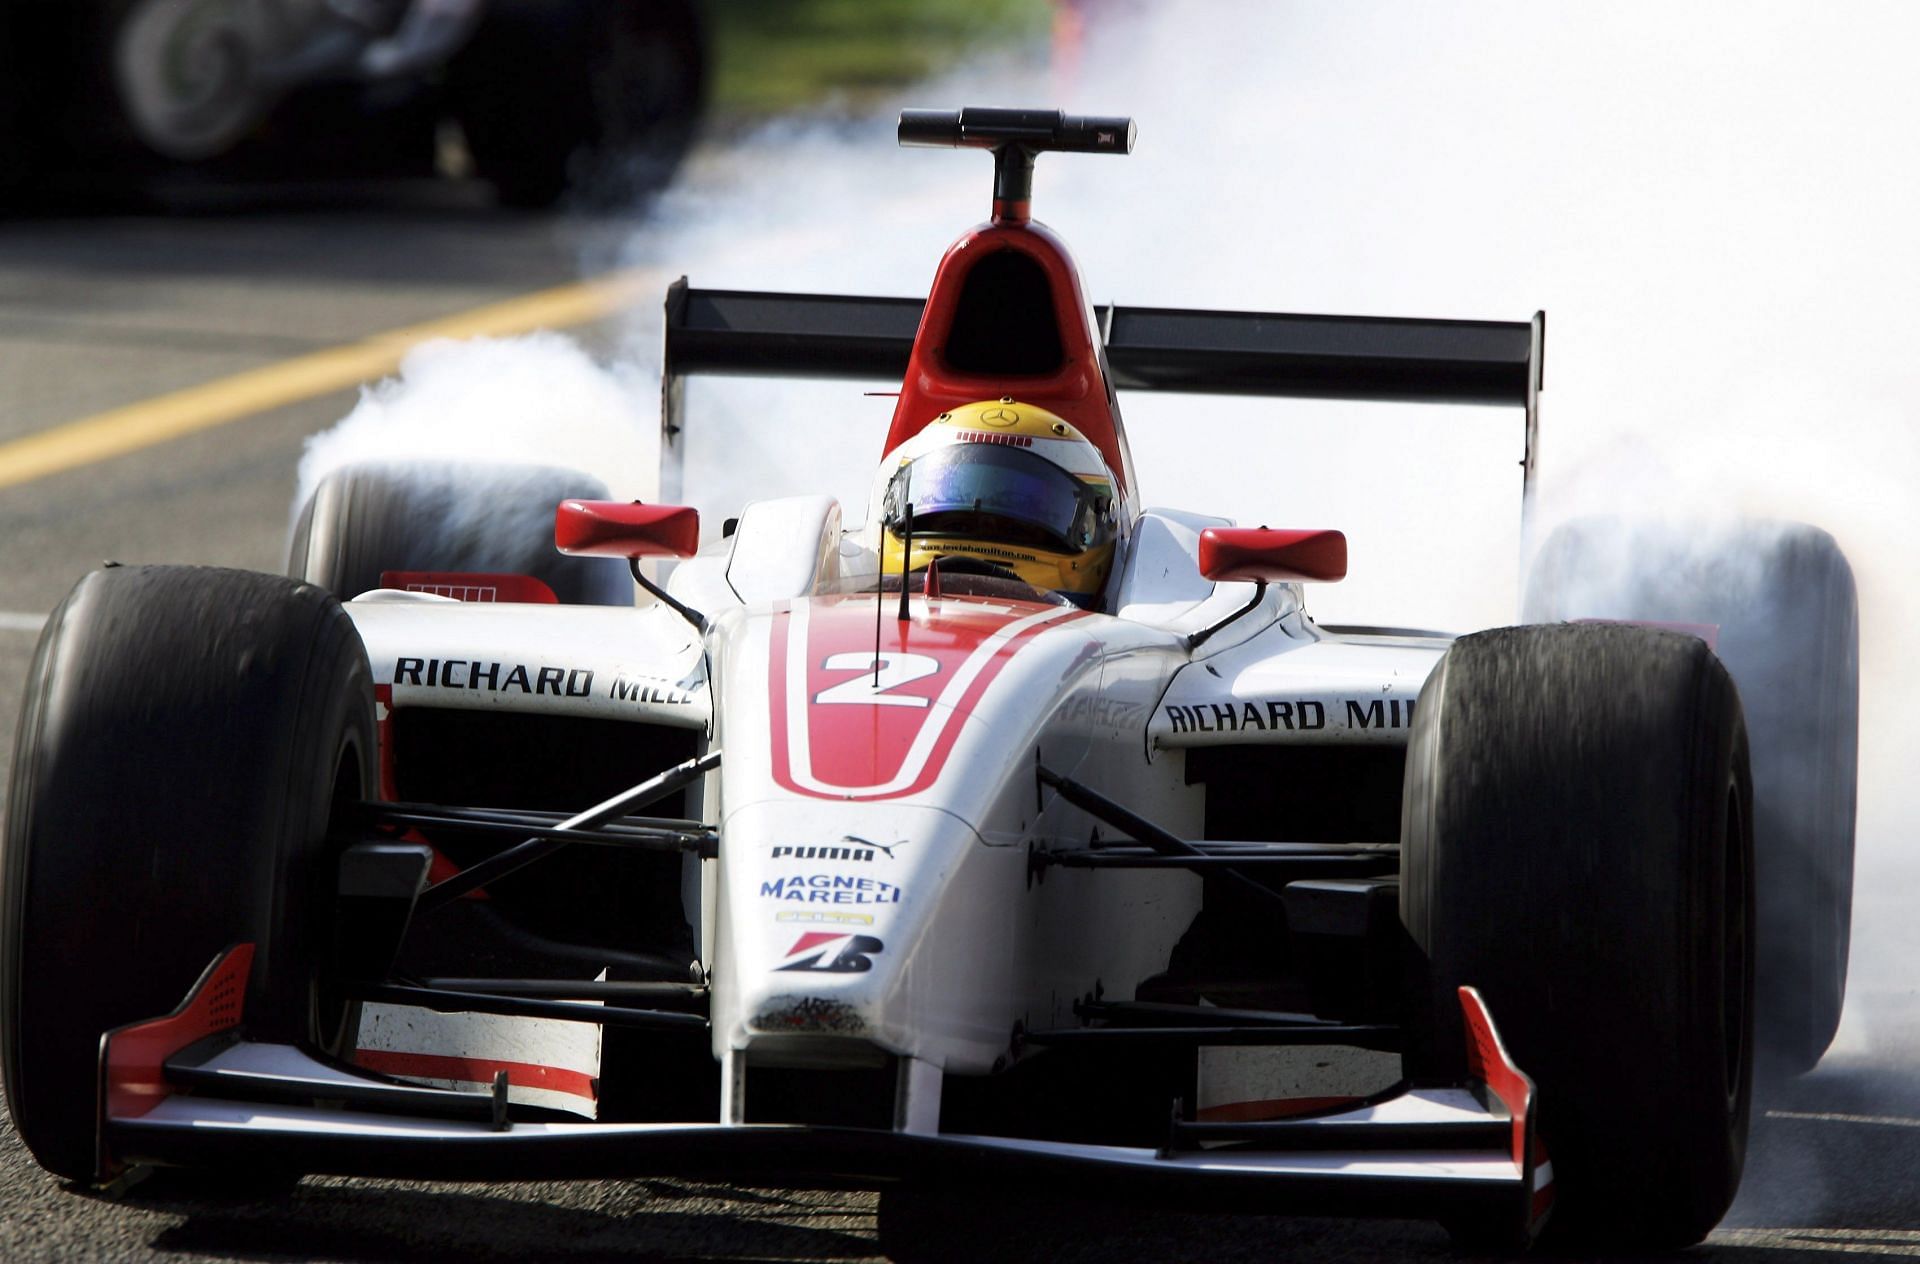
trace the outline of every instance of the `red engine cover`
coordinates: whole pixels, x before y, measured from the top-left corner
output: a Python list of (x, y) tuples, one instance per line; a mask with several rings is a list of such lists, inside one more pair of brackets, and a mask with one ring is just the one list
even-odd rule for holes
[[(1117, 407), (1111, 401), (1101, 359), (1101, 344), (1075, 267), (1062, 241), (1040, 223), (1008, 221), (976, 226), (947, 250), (936, 273), (884, 448), (890, 453), (942, 413), (964, 404), (1007, 396), (1051, 410), (1080, 430), (1101, 452), (1124, 497), (1133, 484), (1131, 464)], [(1063, 354), (1061, 368), (1043, 376), (995, 377), (956, 371), (944, 354), (968, 276), (984, 258), (1001, 251), (1017, 251), (1034, 261), (1046, 275)]]

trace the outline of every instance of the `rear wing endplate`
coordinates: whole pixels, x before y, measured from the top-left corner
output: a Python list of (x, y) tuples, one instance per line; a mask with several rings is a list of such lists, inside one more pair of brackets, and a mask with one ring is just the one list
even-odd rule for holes
[[(1108, 306), (1096, 308), (1110, 383), (1116, 389), (1416, 403), (1515, 406), (1525, 410), (1523, 486), (1530, 495), (1537, 449), (1538, 398), (1542, 385), (1545, 313), (1514, 322), (1311, 315)], [(668, 289), (662, 372), (662, 495), (679, 480), (684, 378), (694, 373), (901, 381), (925, 305), (918, 299), (694, 289), (681, 277)]]

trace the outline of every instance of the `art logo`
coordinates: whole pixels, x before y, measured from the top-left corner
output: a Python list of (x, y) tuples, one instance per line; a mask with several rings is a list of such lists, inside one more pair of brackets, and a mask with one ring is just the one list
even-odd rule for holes
[(872, 965), (871, 956), (883, 950), (883, 942), (876, 937), (838, 932), (809, 932), (801, 935), (785, 957), (786, 963), (775, 968), (781, 972), (810, 972), (857, 973), (870, 971)]

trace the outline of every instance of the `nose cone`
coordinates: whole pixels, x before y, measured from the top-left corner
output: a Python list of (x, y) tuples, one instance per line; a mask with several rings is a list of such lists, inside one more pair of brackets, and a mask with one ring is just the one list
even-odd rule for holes
[(1010, 970), (1024, 883), (1024, 849), (985, 846), (971, 828), (950, 813), (914, 805), (818, 806), (762, 803), (729, 817), (720, 868), (714, 1008), (716, 1054), (751, 1048), (756, 1062), (831, 1063), (869, 1058), (874, 1047), (944, 1065), (991, 1062), (1009, 1036), (1004, 988), (953, 987), (951, 976), (963, 968), (979, 980)]
[(1006, 1048), (1022, 994), (1017, 962), (1029, 935), (1027, 845), (1039, 825), (1033, 770), (1036, 755), (1073, 768), (1088, 749), (1088, 708), (1063, 706), (1063, 700), (1097, 692), (1101, 659), (1075, 608), (1035, 603), (913, 598), (907, 620), (868, 596), (801, 599), (745, 618), (723, 646), (719, 743), (725, 750), (715, 895), (712, 1010), (717, 1055), (751, 1049), (751, 1061), (824, 1065), (872, 1058), (876, 1048), (951, 1069), (987, 1070)]

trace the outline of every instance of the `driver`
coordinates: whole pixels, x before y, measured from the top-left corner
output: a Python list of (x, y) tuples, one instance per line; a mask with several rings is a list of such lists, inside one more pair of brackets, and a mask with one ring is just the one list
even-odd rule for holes
[[(1097, 448), (1070, 424), (1049, 411), (1007, 398), (969, 404), (942, 414), (886, 457), (876, 484), (882, 575), (922, 570), (937, 557), (943, 573), (997, 574), (1061, 596), (1083, 608), (1097, 608), (1116, 550), (1116, 504), (1114, 481)], [(906, 556), (907, 508), (912, 505), (911, 556)]]

